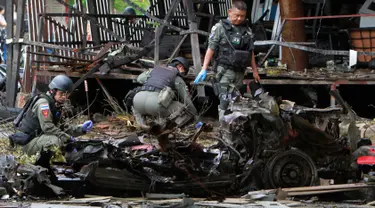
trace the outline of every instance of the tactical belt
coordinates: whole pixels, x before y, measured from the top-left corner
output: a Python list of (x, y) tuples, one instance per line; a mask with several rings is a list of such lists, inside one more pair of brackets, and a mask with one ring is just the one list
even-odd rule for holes
[(235, 67), (232, 66), (232, 65), (221, 63), (219, 63), (218, 66), (220, 66), (226, 69), (232, 70), (236, 72), (244, 72), (246, 69), (246, 67), (239, 69)]
[(162, 91), (161, 90), (161, 89), (151, 86), (141, 86), (143, 87), (139, 87), (138, 92), (143, 91), (158, 92)]

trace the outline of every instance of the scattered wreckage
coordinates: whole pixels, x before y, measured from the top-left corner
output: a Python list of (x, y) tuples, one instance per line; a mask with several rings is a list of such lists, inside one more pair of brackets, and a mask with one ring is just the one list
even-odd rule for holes
[[(355, 124), (355, 114), (343, 100), (337, 91), (331, 91), (331, 95), (335, 97), (342, 107), (331, 107), (324, 109), (308, 108), (285, 101), (280, 105), (269, 93), (263, 93), (252, 99), (239, 97), (230, 104), (230, 111), (225, 117), (225, 124), (220, 131), (221, 137), (218, 144), (205, 148), (198, 144), (200, 133), (210, 128), (204, 122), (191, 134), (181, 134), (177, 127), (184, 126), (191, 117), (180, 112), (171, 115), (167, 122), (154, 124), (147, 132), (138, 132), (123, 139), (111, 140), (84, 140), (68, 144), (65, 149), (66, 164), (55, 164), (50, 168), (35, 169), (40, 166), (28, 165), (30, 171), (27, 180), (31, 180), (33, 185), (38, 184), (54, 189), (55, 195), (66, 193), (78, 196), (88, 193), (120, 195), (136, 195), (142, 192), (183, 193), (194, 196), (222, 197), (247, 193), (248, 191), (269, 188), (310, 186), (318, 185), (318, 178), (333, 179), (337, 183), (355, 182), (361, 179), (361, 171), (353, 163), (357, 162), (351, 155), (357, 147), (357, 142), (360, 141), (358, 130)], [(17, 173), (22, 165), (10, 165), (3, 161), (1, 167), (3, 185), (9, 193), (15, 193)], [(146, 138), (154, 137), (159, 141), (155, 144), (144, 142)], [(32, 190), (29, 182), (26, 190)], [(50, 177), (41, 178), (40, 172), (44, 176)]]

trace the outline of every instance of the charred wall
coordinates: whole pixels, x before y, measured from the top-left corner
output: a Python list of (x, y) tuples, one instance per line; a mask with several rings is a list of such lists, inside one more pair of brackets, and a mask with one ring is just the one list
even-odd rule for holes
[[(370, 105), (375, 103), (375, 97), (373, 94), (375, 86), (369, 85), (340, 85), (338, 88), (343, 98), (356, 112), (360, 117), (375, 118), (375, 107), (371, 107)], [(311, 107), (312, 105), (306, 93), (302, 88), (307, 86), (297, 85), (265, 85), (264, 88), (273, 96), (293, 101), (300, 105)], [(88, 84), (90, 89), (89, 94), (90, 102), (92, 102), (98, 91), (96, 102), (90, 107), (91, 112), (106, 113), (110, 113), (111, 109), (106, 101), (106, 98), (102, 90), (95, 79), (88, 79)], [(122, 106), (122, 101), (129, 90), (135, 88), (137, 84), (130, 80), (107, 80), (103, 79), (102, 82), (114, 98), (115, 97)], [(330, 105), (329, 85), (317, 85), (308, 87), (316, 91), (318, 98), (317, 108), (324, 108)], [(209, 103), (210, 107), (204, 115), (210, 117), (217, 118), (217, 107), (219, 103), (218, 98), (214, 95), (213, 91), (210, 87), (206, 87), (206, 93), (209, 97)], [(83, 84), (72, 94), (71, 99), (75, 104), (84, 108), (87, 106), (86, 101), (86, 97)], [(194, 102), (198, 109), (203, 107), (201, 100), (195, 99)], [(246, 86), (240, 90), (244, 93), (246, 90)], [(43, 88), (39, 88), (43, 91), (47, 90), (46, 86)]]
[[(371, 104), (375, 104), (375, 96), (372, 95), (375, 89), (375, 86), (371, 85), (340, 85), (337, 89), (339, 90), (343, 98), (354, 110), (359, 116), (369, 118), (375, 118), (375, 108), (370, 106)], [(305, 93), (301, 89), (301, 85), (268, 85), (264, 87), (271, 95), (276, 96), (280, 96), (284, 99), (295, 101), (298, 105), (302, 105), (309, 104), (308, 98), (307, 98)], [(320, 85), (316, 86), (310, 86), (317, 91), (318, 99), (318, 106), (316, 107), (323, 108), (330, 106), (330, 99), (329, 92), (330, 86), (326, 85)]]

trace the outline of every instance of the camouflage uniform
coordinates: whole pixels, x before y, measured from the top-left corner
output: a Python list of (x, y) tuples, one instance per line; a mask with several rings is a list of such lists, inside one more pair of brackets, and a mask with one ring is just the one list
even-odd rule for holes
[[(53, 114), (51, 111), (51, 109), (56, 106), (50, 106), (48, 100), (44, 98), (39, 98), (33, 106), (31, 107), (32, 115), (36, 117), (39, 122), (40, 127), (42, 131), (38, 135), (25, 145), (23, 146), (23, 150), (29, 155), (33, 155), (41, 151), (46, 151), (50, 150), (55, 152), (61, 147), (68, 141), (70, 140), (71, 136), (79, 136), (85, 133), (82, 130), (81, 125), (73, 126), (66, 125), (63, 130), (57, 127), (57, 123), (55, 119)], [(51, 96), (48, 92), (47, 96)]]
[[(249, 51), (253, 51), (253, 36), (251, 30), (247, 25), (247, 21), (240, 25), (236, 26), (230, 23), (229, 18), (214, 25), (212, 29), (209, 37), (208, 48), (212, 49), (215, 53), (217, 63), (216, 74), (216, 80), (221, 84), (221, 89), (219, 97), (220, 101), (219, 110), (219, 120), (221, 120), (223, 116), (225, 111), (228, 108), (229, 102), (228, 94), (229, 95), (243, 84), (244, 75), (247, 65), (240, 69), (232, 67), (230, 64), (229, 56), (224, 53), (231, 53), (231, 47), (228, 43), (228, 40), (230, 40), (232, 44), (236, 49)], [(244, 45), (244, 40), (240, 38), (236, 38), (230, 35), (232, 34), (244, 37), (246, 34), (246, 42)], [(230, 34), (227, 33), (230, 31)], [(227, 34), (227, 37), (224, 35)]]
[[(195, 115), (197, 112), (191, 100), (186, 83), (184, 81), (180, 76), (176, 76), (173, 85), (174, 90), (177, 92), (177, 96), (179, 101), (172, 100), (170, 104), (167, 108), (163, 106), (158, 103), (158, 98), (159, 92), (153, 91), (143, 91), (137, 92), (134, 97), (133, 102), (134, 110), (138, 113), (142, 115), (157, 116), (166, 117), (170, 115), (182, 107), (186, 106), (190, 113)], [(145, 84), (150, 77), (150, 75), (153, 69), (151, 69), (139, 75), (136, 81), (141, 84)]]

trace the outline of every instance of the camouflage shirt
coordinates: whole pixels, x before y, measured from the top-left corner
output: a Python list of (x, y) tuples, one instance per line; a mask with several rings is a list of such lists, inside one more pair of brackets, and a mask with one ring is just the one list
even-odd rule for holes
[(67, 124), (62, 126), (64, 130), (55, 125), (54, 118), (51, 111), (51, 107), (49, 105), (48, 100), (44, 98), (40, 98), (34, 105), (32, 108), (32, 112), (37, 116), (40, 126), (42, 130), (42, 134), (53, 135), (57, 136), (63, 143), (67, 142), (70, 138), (70, 135), (74, 136), (78, 136), (83, 134), (82, 130), (81, 125), (73, 126)]
[[(218, 51), (219, 47), (226, 45), (228, 42), (226, 38), (225, 37), (226, 30), (224, 27), (223, 23), (221, 21), (217, 23), (212, 27), (210, 35), (208, 41), (208, 48), (209, 48), (216, 52)], [(239, 26), (231, 25), (232, 29), (235, 31), (241, 31), (241, 28), (242, 30), (244, 26), (243, 25)], [(252, 33), (251, 28), (247, 27), (246, 28), (246, 29), (250, 36), (253, 38), (253, 34)], [(223, 21), (229, 22), (229, 19), (225, 20)], [(252, 50), (254, 48), (252, 47), (248, 49)]]

